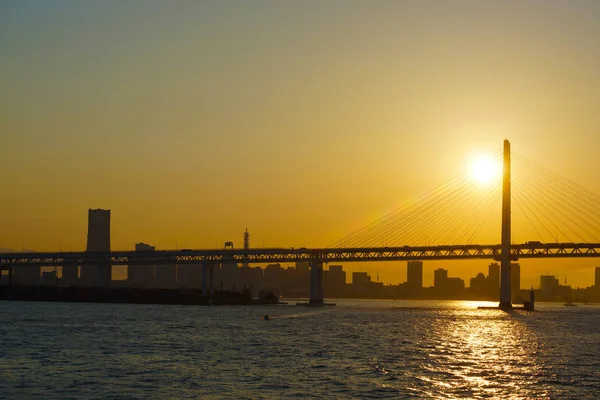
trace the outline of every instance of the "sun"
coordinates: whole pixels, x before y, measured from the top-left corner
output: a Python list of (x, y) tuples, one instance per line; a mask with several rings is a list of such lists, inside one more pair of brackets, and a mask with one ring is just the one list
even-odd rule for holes
[(472, 157), (469, 164), (469, 169), (468, 169), (470, 178), (475, 182), (481, 185), (489, 185), (493, 183), (499, 182), (502, 172), (501, 162), (488, 155), (483, 154), (479, 154)]

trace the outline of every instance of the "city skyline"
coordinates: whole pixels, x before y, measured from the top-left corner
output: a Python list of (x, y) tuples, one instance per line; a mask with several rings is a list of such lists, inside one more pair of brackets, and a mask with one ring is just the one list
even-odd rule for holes
[[(0, 6), (0, 43), (4, 56), (0, 116), (0, 145), (7, 151), (0, 161), (5, 194), (0, 203), (0, 247), (41, 251), (85, 250), (86, 240), (81, 214), (91, 206), (114, 210), (112, 249), (131, 249), (140, 240), (161, 248), (212, 248), (236, 237), (247, 226), (255, 237), (254, 247), (324, 247), (451, 178), (480, 153), (496, 154), (503, 139), (510, 138), (516, 150), (596, 193), (600, 193), (600, 177), (594, 169), (599, 140), (600, 53), (594, 39), (600, 35), (600, 6), (594, 2), (579, 2), (576, 8), (555, 0), (538, 4), (429, 1), (367, 4), (349, 2), (237, 5), (222, 3), (184, 3), (176, 7), (151, 1), (134, 9), (126, 4), (58, 1), (49, 6), (28, 7), (28, 2), (4, 2)], [(523, 262), (523, 283), (534, 282), (541, 273), (567, 274), (575, 286), (585, 286), (596, 263), (585, 260)], [(379, 270), (383, 280), (399, 283), (405, 275), (404, 266), (368, 264), (356, 268)], [(527, 221), (515, 214), (515, 242), (539, 239), (523, 229)], [(481, 231), (480, 242), (499, 243), (497, 224)], [(464, 262), (460, 277), (466, 280), (479, 269), (476, 263)], [(449, 265), (440, 261), (425, 269), (425, 282), (433, 282), (433, 270)]]

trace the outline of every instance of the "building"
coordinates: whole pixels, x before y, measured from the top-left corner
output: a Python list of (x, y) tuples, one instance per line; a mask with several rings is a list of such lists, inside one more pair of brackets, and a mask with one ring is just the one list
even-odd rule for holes
[(423, 286), (423, 261), (407, 261), (407, 280), (408, 286), (417, 289), (421, 289)]
[(557, 289), (559, 285), (559, 283), (558, 279), (551, 275), (541, 275), (540, 278), (540, 289), (543, 291), (551, 292)]
[(488, 284), (486, 277), (483, 273), (478, 273), (476, 277), (470, 279), (470, 292), (475, 298), (480, 299), (486, 299), (489, 297)]
[[(155, 265), (129, 265), (127, 269), (128, 273), (128, 286), (136, 288), (148, 288), (152, 286), (154, 279), (154, 273)], [(135, 252), (155, 252), (155, 247), (144, 243), (137, 243), (135, 246)]]
[(281, 291), (285, 278), (285, 269), (280, 266), (282, 265), (278, 264), (270, 264), (266, 266), (264, 273), (264, 287), (269, 288), (276, 288)]
[(447, 298), (454, 299), (463, 297), (465, 286), (464, 282), (462, 279), (454, 277), (455, 278), (448, 277), (448, 271), (440, 268), (434, 271), (434, 292), (437, 298)]
[[(110, 252), (110, 225), (111, 211), (100, 209), (88, 209), (88, 231), (86, 252)], [(98, 286), (105, 287), (110, 285), (111, 279), (111, 265), (100, 265), (98, 266), (82, 266), (80, 273), (80, 283), (85, 286)]]
[(436, 269), (434, 272), (434, 286), (437, 290), (437, 288), (442, 288), (446, 282), (448, 278), (448, 271), (440, 268), (441, 269)]
[(520, 264), (518, 263), (511, 263), (511, 287), (512, 297), (513, 301), (516, 297), (520, 296), (521, 287), (520, 274)]
[(368, 285), (371, 283), (371, 279), (370, 275), (367, 274), (367, 272), (353, 272), (352, 275), (352, 284), (355, 285)]
[(343, 269), (343, 265), (330, 265), (328, 271), (329, 269), (329, 279), (332, 286), (338, 288), (345, 286), (346, 282), (346, 273)]
[(418, 296), (421, 292), (423, 285), (423, 261), (407, 261), (407, 279), (406, 290), (408, 295), (412, 297)]
[(219, 285), (219, 290), (237, 291), (237, 292), (241, 291), (243, 283), (239, 268), (237, 263), (232, 260), (230, 261), (222, 263), (221, 266), (216, 275), (216, 279)]
[(595, 269), (595, 287), (597, 291), (600, 291), (600, 266), (597, 266)]
[(487, 276), (488, 284), (488, 290), (490, 295), (494, 298), (499, 298), (500, 284), (500, 265), (497, 263), (491, 263), (488, 268), (488, 278)]

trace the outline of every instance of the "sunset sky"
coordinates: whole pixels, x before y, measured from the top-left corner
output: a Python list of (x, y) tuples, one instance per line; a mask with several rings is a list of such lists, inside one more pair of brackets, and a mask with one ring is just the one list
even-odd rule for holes
[[(214, 248), (231, 239), (239, 248), (245, 227), (251, 232), (253, 247), (324, 247), (464, 171), (472, 154), (499, 154), (503, 139), (510, 138), (513, 149), (592, 191), (600, 194), (600, 1), (582, 1), (57, 1), (3, 0), (0, 6), (0, 247), (41, 251), (84, 250), (88, 208), (112, 209), (112, 249), (131, 249), (140, 240), (163, 248)], [(522, 263), (522, 286), (539, 285), (539, 274), (549, 272), (575, 286), (590, 286), (598, 259)], [(487, 262), (425, 263), (425, 284), (432, 284), (433, 269), (442, 266), (466, 280), (487, 268)], [(405, 263), (376, 264), (345, 266), (347, 270), (379, 270), (382, 281), (396, 283), (406, 280)], [(480, 242), (499, 243), (500, 225)], [(515, 241), (540, 240), (520, 233), (515, 224)]]

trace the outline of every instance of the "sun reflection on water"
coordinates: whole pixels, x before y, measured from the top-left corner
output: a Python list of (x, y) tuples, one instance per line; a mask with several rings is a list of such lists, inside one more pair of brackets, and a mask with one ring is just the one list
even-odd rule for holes
[(421, 367), (422, 375), (418, 378), (437, 388), (436, 392), (445, 392), (448, 396), (456, 398), (473, 397), (507, 397), (521, 391), (520, 383), (537, 374), (539, 367), (535, 354), (538, 341), (535, 334), (521, 321), (522, 315), (517, 312), (508, 313), (498, 310), (477, 310), (471, 303), (469, 308), (446, 310), (445, 315), (433, 323), (430, 339), (434, 343)]

